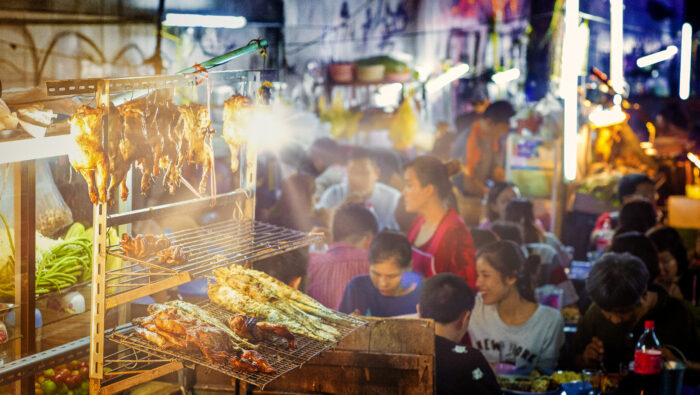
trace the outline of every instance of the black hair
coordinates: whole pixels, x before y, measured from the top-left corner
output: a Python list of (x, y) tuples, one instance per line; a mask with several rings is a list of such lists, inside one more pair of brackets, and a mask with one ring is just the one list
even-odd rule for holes
[(460, 166), (458, 161), (454, 160), (444, 163), (437, 157), (430, 155), (424, 155), (416, 158), (405, 164), (404, 170), (413, 169), (419, 182), (422, 187), (429, 185), (434, 185), (440, 200), (444, 201), (451, 206), (456, 202), (451, 202), (452, 184), (449, 178), (460, 170)]
[(358, 238), (368, 235), (374, 236), (378, 230), (378, 224), (374, 214), (362, 204), (347, 204), (337, 209), (333, 217), (332, 228), (332, 233), (334, 241), (349, 241), (354, 242)]
[(369, 159), (372, 163), (376, 165), (376, 160), (374, 156), (372, 151), (368, 148), (360, 146), (353, 146), (350, 151), (348, 159), (351, 160)]
[(488, 244), (498, 241), (498, 235), (494, 231), (486, 229), (475, 228), (471, 228), (470, 232), (472, 236), (476, 250), (478, 250), (482, 247)]
[(620, 211), (619, 218), (619, 225), (616, 233), (619, 234), (634, 231), (642, 233), (645, 233), (655, 225), (657, 221), (656, 216), (656, 212), (653, 205), (646, 201), (630, 201), (623, 205)]
[(505, 210), (505, 220), (511, 222), (517, 223), (521, 227), (523, 242), (526, 244), (544, 242), (545, 240), (545, 236), (544, 231), (537, 226), (534, 214), (534, 207), (532, 202), (526, 199), (520, 198), (516, 198), (508, 203)]
[(285, 253), (256, 261), (252, 265), (254, 269), (262, 271), (279, 280), (287, 284), (299, 277), (303, 278), (300, 290), (305, 290), (305, 282), (307, 275), (309, 257), (307, 249), (297, 249)]
[(514, 242), (519, 245), (523, 245), (523, 240), (522, 233), (520, 227), (516, 224), (512, 222), (504, 221), (497, 221), (492, 224), (492, 231), (497, 235), (500, 240), (508, 240)]
[(629, 253), (640, 259), (646, 266), (650, 281), (653, 281), (660, 273), (657, 249), (651, 239), (639, 232), (632, 231), (616, 235), (613, 239), (609, 249), (610, 252), (621, 253)]
[(635, 194), (638, 186), (645, 183), (654, 184), (652, 180), (647, 176), (643, 174), (628, 174), (620, 179), (618, 183), (618, 198), (621, 203), (625, 197), (631, 196)]
[(376, 234), (371, 243), (369, 249), (369, 261), (370, 265), (392, 259), (394, 259), (401, 269), (407, 269), (411, 268), (412, 258), (412, 248), (410, 243), (405, 236), (397, 232), (389, 230), (383, 230)]
[(516, 186), (511, 182), (497, 181), (491, 186), (487, 195), (486, 208), (486, 216), (489, 221), (502, 220), (504, 219), (498, 217), (498, 213), (490, 209), (491, 204), (495, 204), (499, 197), (502, 192), (509, 188), (516, 190)]
[(656, 247), (658, 252), (668, 251), (675, 258), (678, 268), (678, 275), (681, 276), (688, 270), (689, 262), (687, 252), (682, 239), (678, 232), (673, 227), (664, 227), (655, 230), (649, 233), (648, 236)]
[(489, 264), (493, 268), (500, 273), (503, 280), (507, 277), (515, 277), (516, 281), (515, 285), (518, 292), (522, 298), (532, 302), (537, 302), (534, 295), (531, 278), (538, 266), (540, 259), (538, 255), (531, 255), (526, 259), (519, 245), (511, 241), (501, 240), (485, 246), (477, 253), (477, 259), (485, 259)]
[(450, 273), (439, 273), (425, 280), (422, 286), (419, 302), (419, 306), (421, 318), (430, 318), (439, 323), (446, 324), (456, 321), (460, 315), (473, 309), (475, 301), (474, 292), (465, 280), (456, 274)]
[(340, 147), (336, 141), (327, 137), (322, 137), (315, 140), (310, 147), (310, 154), (313, 156), (317, 156), (327, 164), (338, 163), (344, 163), (344, 156)]
[(639, 304), (641, 297), (647, 289), (647, 285), (650, 280), (650, 274), (641, 259), (629, 253), (606, 253), (594, 263), (586, 283), (586, 291), (593, 301), (603, 310), (613, 312), (619, 311)]
[(509, 123), (510, 118), (515, 115), (515, 111), (513, 107), (509, 102), (505, 101), (496, 101), (489, 105), (486, 109), (482, 115), (482, 118), (489, 119), (495, 123)]

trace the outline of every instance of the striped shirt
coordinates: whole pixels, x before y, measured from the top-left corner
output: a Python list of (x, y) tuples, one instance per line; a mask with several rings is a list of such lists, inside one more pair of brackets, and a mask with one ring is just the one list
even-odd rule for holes
[(337, 310), (347, 284), (356, 276), (369, 273), (368, 251), (358, 248), (351, 244), (342, 242), (337, 242), (330, 245), (327, 251), (321, 254), (311, 254), (308, 269), (309, 284), (307, 293), (325, 306)]

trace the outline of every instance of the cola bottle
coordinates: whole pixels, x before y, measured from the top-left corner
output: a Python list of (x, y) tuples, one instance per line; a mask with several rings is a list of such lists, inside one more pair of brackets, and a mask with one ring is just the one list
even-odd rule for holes
[(633, 368), (634, 373), (638, 387), (635, 393), (649, 395), (660, 394), (661, 377), (661, 373), (663, 362), (661, 347), (654, 331), (654, 321), (645, 321), (645, 328), (644, 332), (640, 337), (636, 345)]

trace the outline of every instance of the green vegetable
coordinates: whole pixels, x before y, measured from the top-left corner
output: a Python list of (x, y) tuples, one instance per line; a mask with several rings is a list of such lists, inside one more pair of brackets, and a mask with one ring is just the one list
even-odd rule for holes
[(58, 388), (56, 384), (53, 381), (49, 380), (45, 380), (41, 385), (41, 389), (43, 390), (45, 395), (52, 395), (56, 393)]

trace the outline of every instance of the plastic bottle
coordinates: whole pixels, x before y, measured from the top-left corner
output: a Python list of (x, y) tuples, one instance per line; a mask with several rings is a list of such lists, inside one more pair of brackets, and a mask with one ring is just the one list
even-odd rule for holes
[(654, 321), (645, 321), (645, 328), (644, 332), (640, 337), (636, 345), (633, 371), (638, 378), (639, 392), (648, 395), (656, 394), (660, 393), (660, 382), (663, 359), (660, 344), (654, 332)]

